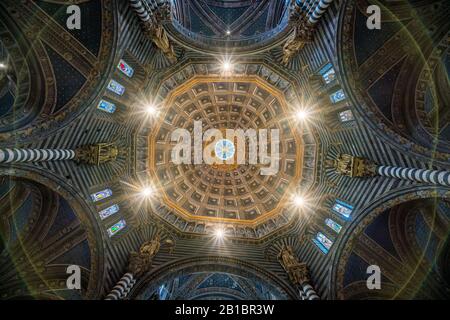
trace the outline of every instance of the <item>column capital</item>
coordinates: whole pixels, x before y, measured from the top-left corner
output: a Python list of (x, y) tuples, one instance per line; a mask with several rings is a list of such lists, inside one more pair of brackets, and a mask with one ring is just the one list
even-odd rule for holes
[(339, 174), (351, 177), (372, 177), (377, 175), (377, 164), (374, 162), (365, 158), (357, 157), (352, 155), (346, 154), (339, 154), (337, 158), (333, 160), (327, 160), (327, 167), (333, 167), (336, 171)]
[(117, 146), (113, 143), (98, 143), (100, 144), (88, 145), (77, 148), (75, 152), (76, 156), (76, 160), (80, 162), (95, 165), (97, 165), (108, 162), (113, 161), (117, 158), (118, 150)]

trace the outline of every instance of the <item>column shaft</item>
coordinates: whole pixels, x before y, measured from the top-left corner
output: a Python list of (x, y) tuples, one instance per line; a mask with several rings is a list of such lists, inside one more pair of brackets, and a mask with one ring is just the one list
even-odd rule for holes
[(137, 14), (141, 21), (146, 22), (151, 19), (148, 12), (140, 0), (129, 0), (130, 4), (130, 5)]
[(450, 172), (446, 171), (442, 171), (422, 169), (407, 168), (387, 166), (377, 166), (377, 173), (382, 176), (397, 178), (401, 179), (421, 182), (435, 184), (439, 184), (445, 186), (450, 186)]
[(0, 163), (6, 163), (29, 162), (45, 161), (58, 160), (70, 160), (75, 158), (75, 151), (68, 149), (0, 149)]
[(319, 296), (309, 282), (304, 282), (303, 284), (302, 282), (302, 287), (303, 291), (306, 296), (306, 300), (320, 300)]
[(121, 300), (127, 297), (127, 296), (133, 287), (136, 281), (134, 278), (133, 274), (129, 273), (126, 273), (118, 282), (104, 300)]
[(333, 1), (334, 0), (320, 0), (320, 1), (311, 15), (309, 15), (308, 23), (312, 25), (317, 23), (326, 10)]

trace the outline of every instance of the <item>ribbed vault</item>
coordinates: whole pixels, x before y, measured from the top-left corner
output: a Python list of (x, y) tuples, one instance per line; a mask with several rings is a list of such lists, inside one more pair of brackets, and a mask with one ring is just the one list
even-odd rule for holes
[(242, 52), (255, 50), (276, 42), (286, 36), (289, 30), (288, 25), (288, 0), (234, 1), (198, 0), (174, 0), (172, 7), (172, 21), (167, 24), (168, 31), (182, 43), (197, 50), (220, 52), (227, 48)]

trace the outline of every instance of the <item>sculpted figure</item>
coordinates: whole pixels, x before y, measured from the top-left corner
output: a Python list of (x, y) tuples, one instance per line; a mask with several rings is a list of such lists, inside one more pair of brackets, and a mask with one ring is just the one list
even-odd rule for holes
[(130, 255), (130, 260), (128, 268), (128, 272), (132, 273), (136, 277), (141, 276), (149, 270), (151, 266), (153, 258), (158, 252), (160, 248), (160, 237), (158, 234), (154, 239), (150, 241), (145, 243), (140, 247), (139, 252), (132, 252)]
[(295, 256), (293, 252), (292, 247), (288, 246), (283, 246), (278, 256), (280, 263), (288, 274), (289, 278), (295, 285), (300, 285), (305, 282), (309, 281), (309, 272), (307, 268), (306, 263), (300, 263)]

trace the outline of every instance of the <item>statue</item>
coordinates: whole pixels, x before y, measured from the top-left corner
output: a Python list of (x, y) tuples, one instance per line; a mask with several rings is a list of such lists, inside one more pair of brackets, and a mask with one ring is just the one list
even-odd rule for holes
[(338, 157), (335, 168), (338, 173), (342, 175), (352, 176), (353, 168), (353, 157), (347, 154), (340, 154)]
[(294, 31), (288, 38), (286, 42), (283, 47), (283, 59), (282, 61), (284, 65), (287, 65), (291, 58), (295, 56), (298, 52), (298, 51), (302, 49), (307, 42), (312, 42), (313, 38), (312, 27), (308, 26), (306, 22), (303, 22), (298, 25), (294, 27)]
[(153, 258), (158, 252), (160, 248), (160, 237), (158, 234), (154, 239), (145, 243), (140, 247), (139, 252), (131, 252), (129, 262), (128, 268), (128, 272), (132, 273), (135, 277), (139, 277), (146, 273), (146, 272), (150, 270)]
[(177, 59), (172, 45), (167, 35), (167, 34), (162, 25), (145, 24), (144, 29), (145, 33), (151, 38), (154, 43), (164, 54), (168, 58), (171, 63), (176, 63)]
[(108, 162), (113, 161), (117, 158), (118, 153), (118, 149), (116, 145), (112, 143), (99, 143), (99, 144), (83, 146), (76, 149), (76, 158), (78, 162), (81, 162), (94, 165), (97, 165)]
[(150, 19), (142, 23), (142, 28), (144, 32), (152, 41), (163, 53), (168, 59), (172, 63), (176, 63), (177, 60), (172, 43), (170, 41), (166, 31), (163, 26), (164, 22), (171, 20), (171, 6), (170, 1), (158, 1), (150, 10)]
[(368, 177), (375, 176), (376, 174), (377, 165), (373, 162), (365, 158), (355, 157), (351, 155), (345, 154), (340, 154), (332, 163), (328, 162), (333, 167), (334, 167), (337, 173), (343, 175), (351, 177)]
[(294, 284), (298, 285), (302, 285), (302, 283), (309, 281), (309, 272), (306, 263), (300, 263), (294, 255), (292, 247), (288, 246), (283, 246), (278, 256), (280, 263), (288, 274), (289, 278)]

